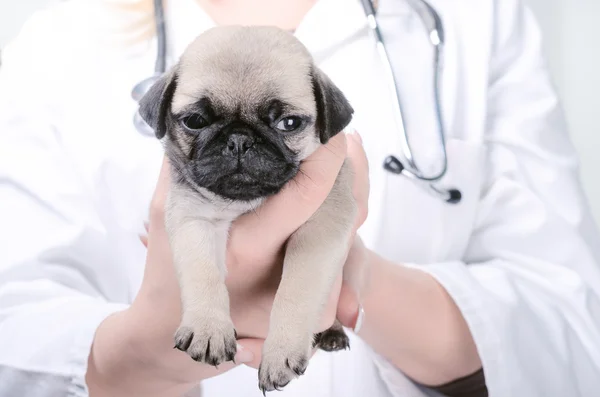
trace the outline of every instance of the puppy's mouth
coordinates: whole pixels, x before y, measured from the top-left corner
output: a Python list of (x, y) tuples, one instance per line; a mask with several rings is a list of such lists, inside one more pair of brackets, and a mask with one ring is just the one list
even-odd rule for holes
[(295, 161), (292, 153), (279, 153), (264, 146), (257, 146), (250, 148), (242, 155), (228, 153), (226, 147), (214, 148), (204, 151), (203, 155), (190, 163), (193, 179), (196, 184), (225, 199), (237, 201), (249, 201), (270, 196), (278, 193), (286, 183), (296, 176), (299, 169), (299, 162)]
[(281, 179), (278, 181), (267, 181), (257, 179), (243, 172), (236, 172), (236, 173), (224, 176), (220, 178), (213, 184), (207, 187), (210, 191), (226, 199), (240, 201), (250, 201), (255, 199), (267, 197), (278, 193), (281, 189), (293, 176), (291, 172), (289, 178)]

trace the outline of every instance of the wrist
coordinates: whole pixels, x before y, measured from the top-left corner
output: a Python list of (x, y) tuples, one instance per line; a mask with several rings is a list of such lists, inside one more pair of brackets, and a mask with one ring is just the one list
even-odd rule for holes
[(190, 388), (190, 382), (181, 378), (173, 368), (169, 368), (169, 364), (173, 364), (173, 351), (170, 355), (162, 354), (165, 350), (157, 343), (153, 343), (147, 338), (143, 336), (148, 334), (148, 330), (143, 330), (135, 325), (135, 312), (130, 308), (107, 317), (97, 329), (88, 360), (88, 369), (85, 377), (92, 397), (102, 397), (106, 396), (115, 397), (135, 395), (143, 395), (148, 397), (180, 395)]
[(419, 269), (390, 262), (371, 252), (371, 280), (364, 290), (363, 305), (365, 309), (365, 319), (359, 335), (376, 351), (384, 357), (410, 378), (419, 383), (429, 385), (443, 384), (470, 374), (479, 369), (481, 364), (472, 338), (461, 313), (445, 290), (433, 277)]

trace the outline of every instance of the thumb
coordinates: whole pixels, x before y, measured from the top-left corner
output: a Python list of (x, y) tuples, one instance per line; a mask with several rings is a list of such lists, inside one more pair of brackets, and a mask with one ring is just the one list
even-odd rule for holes
[(260, 341), (260, 348), (262, 348), (262, 342), (257, 339), (240, 339), (237, 343), (237, 351), (233, 361), (237, 364), (249, 364), (257, 361), (257, 356), (260, 363), (260, 349), (257, 349), (257, 345)]
[[(251, 365), (256, 362), (260, 363), (260, 354), (257, 360), (255, 352), (260, 353), (260, 348), (257, 349), (258, 340), (250, 339), (241, 339), (237, 341), (236, 353), (233, 360), (234, 361), (228, 361), (216, 366), (204, 365), (200, 366), (201, 370), (198, 374), (198, 367), (194, 366), (195, 374), (194, 378), (199, 379), (208, 379), (226, 372), (243, 364)], [(262, 347), (262, 340), (259, 345)], [(190, 359), (186, 356), (186, 360)]]
[(336, 314), (337, 318), (344, 327), (354, 329), (359, 322), (360, 306), (358, 295), (352, 287), (348, 283), (344, 282), (342, 285)]
[(258, 369), (261, 362), (262, 350), (264, 339), (248, 338), (244, 338), (239, 340), (238, 341), (238, 351), (235, 357), (235, 362), (238, 364), (244, 364), (251, 367)]
[(357, 328), (361, 327), (363, 313), (361, 305), (365, 287), (369, 282), (370, 277), (369, 260), (366, 247), (364, 245), (359, 235), (354, 235), (354, 242), (351, 247), (344, 267), (344, 281), (340, 294), (337, 315), (341, 323), (346, 327), (351, 328), (358, 332)]
[(253, 241), (255, 246), (262, 247), (263, 249), (274, 248), (278, 249), (296, 229), (306, 222), (321, 205), (329, 194), (341, 167), (346, 157), (347, 147), (345, 133), (339, 133), (325, 145), (320, 147), (301, 164), (299, 173), (277, 194), (268, 198), (255, 212), (244, 215), (236, 220), (231, 231), (230, 240), (234, 241)]

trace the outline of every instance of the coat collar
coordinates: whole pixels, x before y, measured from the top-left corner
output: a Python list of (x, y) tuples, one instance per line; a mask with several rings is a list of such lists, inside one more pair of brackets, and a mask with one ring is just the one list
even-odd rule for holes
[[(359, 0), (318, 0), (309, 11), (297, 29), (294, 34), (308, 49), (317, 59), (325, 54), (335, 51), (335, 47), (366, 27), (366, 20)], [(194, 0), (170, 0), (166, 3), (165, 12), (167, 24), (168, 44), (168, 64), (173, 65), (189, 45), (199, 34), (217, 25)]]

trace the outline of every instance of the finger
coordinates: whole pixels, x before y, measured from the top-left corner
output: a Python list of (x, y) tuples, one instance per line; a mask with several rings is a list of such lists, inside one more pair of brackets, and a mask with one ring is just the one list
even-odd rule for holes
[(370, 188), (369, 177), (369, 166), (367, 156), (363, 146), (361, 136), (356, 132), (348, 134), (347, 145), (347, 153), (351, 163), (354, 176), (353, 181), (353, 195), (357, 203), (358, 209), (358, 213), (355, 225), (355, 230), (359, 228), (363, 224), (366, 219), (368, 211), (368, 204)]
[(368, 282), (369, 273), (367, 264), (368, 260), (367, 251), (360, 236), (355, 235), (354, 240), (350, 248), (345, 265), (343, 274), (344, 280), (341, 291), (337, 308), (337, 317), (344, 326), (354, 328), (359, 312), (359, 307), (361, 300), (361, 294), (362, 286)]
[(288, 182), (281, 192), (269, 198), (256, 212), (247, 214), (241, 217), (236, 221), (231, 233), (231, 241), (252, 239), (254, 245), (266, 248), (271, 247), (280, 247), (283, 243), (294, 231), (308, 220), (320, 206), (328, 195), (335, 181), (346, 156), (347, 148), (345, 134), (340, 133), (318, 149), (301, 164), (300, 171), (292, 181)]
[(252, 359), (244, 363), (246, 365), (258, 369), (261, 361), (262, 355), (262, 348), (264, 343), (264, 339), (249, 338), (245, 338), (247, 339), (242, 339), (238, 340), (238, 345), (241, 345), (243, 349), (244, 349), (252, 354)]
[(337, 318), (343, 326), (352, 329), (355, 327), (358, 318), (359, 310), (359, 303), (358, 296), (354, 289), (347, 283), (343, 283), (340, 292), (336, 315)]
[(164, 229), (164, 212), (170, 181), (170, 165), (167, 157), (165, 154), (161, 167), (152, 199), (150, 211), (150, 223), (148, 226), (148, 231), (152, 228)]
[(144, 227), (146, 234), (140, 234), (139, 236), (140, 240), (145, 247), (148, 248), (148, 238), (149, 228), (149, 224), (148, 222), (144, 222)]
[[(147, 249), (146, 264), (144, 272), (144, 280), (138, 295), (143, 297), (145, 292), (152, 291), (155, 296), (157, 291), (161, 291), (167, 297), (171, 298), (175, 297), (179, 287), (175, 274), (172, 262), (172, 257), (169, 242), (164, 225), (164, 217), (165, 207), (170, 181), (170, 165), (167, 157), (164, 156), (150, 208), (150, 220), (149, 224), (144, 224), (148, 231), (147, 235), (141, 241), (146, 244)], [(179, 305), (179, 300), (164, 299), (161, 303), (168, 307), (175, 302), (176, 306)]]
[[(241, 345), (246, 351), (250, 352), (253, 356), (252, 360), (243, 364), (253, 368), (258, 369), (260, 365), (262, 357), (262, 351), (264, 343), (263, 339), (248, 338), (238, 340), (238, 345)], [(316, 353), (316, 349), (312, 349), (311, 356)]]
[(170, 248), (164, 225), (164, 217), (166, 201), (170, 182), (170, 165), (167, 157), (164, 156), (151, 203), (150, 212), (150, 222), (144, 225), (148, 232), (145, 239), (148, 250), (147, 258), (153, 258), (152, 262), (162, 264), (158, 267), (162, 272), (166, 272), (170, 271), (169, 267), (161, 265), (171, 261), (170, 252)]

